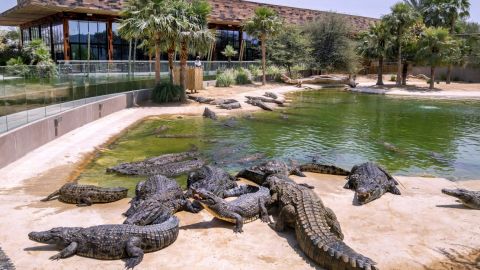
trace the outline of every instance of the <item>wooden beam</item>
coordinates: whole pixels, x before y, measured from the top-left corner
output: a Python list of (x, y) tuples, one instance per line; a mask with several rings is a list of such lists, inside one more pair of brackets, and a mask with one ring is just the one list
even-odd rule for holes
[(108, 41), (108, 60), (111, 61), (113, 60), (113, 49), (114, 51), (113, 42), (113, 19), (109, 19), (108, 22), (107, 26), (107, 30), (108, 34), (107, 33)]
[(69, 29), (68, 20), (69, 19), (65, 18), (63, 20), (63, 29), (64, 47), (64, 60), (71, 60), (69, 54), (70, 50), (69, 33)]

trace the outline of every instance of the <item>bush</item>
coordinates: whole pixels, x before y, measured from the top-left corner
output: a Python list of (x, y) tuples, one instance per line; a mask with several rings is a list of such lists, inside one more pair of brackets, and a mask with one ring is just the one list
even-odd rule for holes
[(272, 65), (267, 67), (266, 74), (272, 76), (272, 79), (275, 81), (280, 82), (282, 81), (281, 76), (282, 74), (286, 73), (285, 69), (277, 66)]
[(16, 58), (11, 58), (11, 59), (7, 61), (6, 73), (11, 76), (19, 76), (26, 77), (29, 73), (29, 66), (25, 65), (23, 60), (21, 56)]
[(396, 82), (396, 77), (397, 79), (396, 75), (391, 75), (390, 81), (395, 82)]
[(244, 85), (252, 83), (252, 75), (250, 71), (246, 69), (242, 68), (241, 68), (236, 71), (236, 80), (235, 80), (237, 85)]
[(217, 73), (216, 82), (216, 87), (229, 87), (236, 82), (236, 72), (230, 69), (229, 69), (221, 72), (219, 72)]
[(261, 68), (257, 65), (250, 65), (248, 68), (248, 69), (251, 73), (251, 74), (254, 79), (259, 77), (260, 75), (261, 77), (262, 72)]
[(178, 85), (174, 85), (169, 82), (163, 82), (156, 86), (153, 90), (152, 96), (152, 100), (157, 103), (177, 102), (181, 100), (181, 96), (183, 92), (182, 87)]

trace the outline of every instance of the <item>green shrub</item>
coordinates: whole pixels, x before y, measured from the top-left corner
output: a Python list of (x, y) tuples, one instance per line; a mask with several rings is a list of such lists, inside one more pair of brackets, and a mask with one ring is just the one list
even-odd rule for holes
[(244, 85), (252, 83), (252, 75), (250, 71), (246, 69), (242, 68), (241, 68), (236, 71), (236, 80), (235, 80), (237, 85)]
[(262, 72), (261, 68), (257, 65), (251, 65), (248, 67), (248, 71), (249, 70), (251, 74), (254, 79), (260, 76), (261, 76)]
[(174, 85), (169, 82), (163, 82), (156, 86), (153, 90), (152, 96), (152, 100), (157, 103), (177, 102), (181, 100), (181, 96), (183, 92), (182, 87), (177, 85)]
[(22, 57), (19, 57), (15, 58), (11, 58), (11, 59), (7, 61), (6, 74), (12, 76), (19, 76), (26, 77), (29, 73), (29, 68), (28, 66), (24, 64), (24, 61)]
[(397, 75), (391, 75), (390, 81), (395, 82), (397, 77), (395, 76)]
[(272, 66), (268, 66), (266, 70), (266, 74), (272, 76), (273, 80), (279, 82), (281, 82), (282, 81), (281, 76), (282, 74), (286, 73), (286, 70), (283, 68), (277, 66), (271, 65)]
[(216, 82), (216, 87), (229, 87), (233, 84), (235, 83), (236, 77), (236, 72), (230, 69), (217, 73)]

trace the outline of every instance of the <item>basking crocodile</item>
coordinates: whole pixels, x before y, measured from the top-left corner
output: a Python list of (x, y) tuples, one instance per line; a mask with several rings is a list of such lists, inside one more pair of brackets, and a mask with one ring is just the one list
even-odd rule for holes
[(279, 207), (280, 211), (277, 221), (273, 227), (278, 231), (283, 231), (286, 225), (295, 228), (295, 234), (301, 250), (312, 260), (322, 268), (335, 270), (342, 269), (376, 269), (374, 261), (356, 252), (344, 243), (340, 225), (333, 211), (323, 205), (322, 201), (312, 190), (300, 185), (282, 180), (276, 177), (276, 175), (272, 175), (267, 178), (266, 183), (269, 187), (272, 194), (272, 202)]
[(152, 163), (121, 164), (115, 168), (108, 169), (109, 172), (114, 172), (125, 175), (138, 175), (142, 176), (159, 175), (164, 175), (168, 177), (174, 177), (194, 170), (200, 168), (204, 165), (204, 161), (200, 159), (191, 159), (193, 160), (188, 160), (170, 163), (160, 165)]
[(278, 99), (278, 95), (272, 92), (265, 92), (264, 96), (274, 99)]
[(206, 190), (202, 189), (193, 191), (194, 197), (207, 211), (217, 218), (235, 224), (234, 233), (243, 233), (243, 224), (253, 221), (259, 218), (264, 222), (271, 223), (266, 206), (271, 200), (269, 188), (244, 185), (230, 191), (229, 196), (241, 195), (238, 198), (232, 201), (227, 201)]
[(235, 103), (231, 103), (225, 104), (225, 103), (218, 105), (218, 107), (224, 109), (228, 110), (237, 109), (241, 108), (241, 104), (238, 102), (233, 102)]
[(6, 255), (2, 249), (0, 247), (0, 269), (5, 270), (14, 270), (15, 268), (11, 261), (10, 260)]
[(313, 162), (315, 163), (310, 163), (304, 164), (299, 166), (298, 169), (303, 172), (309, 172), (323, 174), (339, 175), (343, 176), (347, 176), (351, 173), (350, 172), (341, 168), (331, 165), (325, 165), (317, 163)]
[(200, 212), (201, 208), (199, 205), (193, 204), (189, 201), (176, 181), (161, 175), (153, 176), (144, 181), (139, 182), (136, 187), (136, 196), (132, 199), (130, 207), (124, 215), (128, 217), (123, 224), (148, 225), (158, 223), (181, 210), (185, 210), (194, 213)]
[(130, 201), (131, 206), (124, 215), (128, 217), (133, 214), (141, 203), (154, 195), (158, 194), (163, 198), (157, 198), (157, 200), (162, 201), (167, 201), (184, 197), (183, 191), (176, 181), (161, 175), (157, 175), (155, 176), (150, 176), (147, 180), (137, 183), (135, 193), (135, 197)]
[(126, 259), (126, 269), (132, 269), (141, 262), (145, 253), (157, 251), (166, 247), (173, 243), (177, 238), (179, 231), (179, 218), (172, 216), (162, 223), (148, 226), (124, 225), (102, 225), (85, 228), (79, 227), (64, 227), (54, 228), (48, 231), (38, 232), (32, 232), (28, 235), (31, 241), (48, 244), (55, 244), (62, 249), (61, 252), (51, 257), (52, 260), (57, 260), (76, 255), (92, 258), (105, 260)]
[(228, 190), (237, 187), (236, 178), (229, 174), (224, 170), (213, 166), (207, 165), (195, 171), (191, 172), (187, 179), (188, 196), (192, 196), (192, 191), (195, 190), (203, 189), (213, 193), (214, 194), (219, 197), (224, 198), (224, 193)]
[(387, 171), (378, 165), (371, 162), (367, 162), (353, 167), (349, 176), (347, 176), (347, 182), (343, 188), (355, 190), (355, 195), (359, 204), (362, 205), (377, 199), (387, 192), (397, 195), (401, 195), (400, 190), (395, 186), (399, 184)]
[(127, 197), (128, 189), (120, 187), (110, 188), (106, 188), (89, 185), (81, 185), (74, 183), (67, 183), (58, 190), (51, 194), (47, 197), (40, 201), (49, 201), (53, 199), (57, 199), (63, 202), (67, 203), (76, 204), (79, 206), (89, 206), (95, 203), (108, 203), (120, 200)]
[(237, 177), (241, 177), (247, 179), (256, 183), (257, 184), (262, 185), (268, 176), (274, 174), (279, 174), (288, 176), (293, 174), (299, 176), (304, 177), (305, 175), (295, 166), (289, 166), (286, 162), (276, 160), (272, 160), (264, 163), (260, 165), (251, 167), (251, 168), (241, 170), (237, 175)]
[(204, 112), (203, 113), (203, 117), (213, 119), (211, 120), (216, 120), (218, 119), (217, 115), (213, 111), (208, 108), (205, 108)]
[[(106, 171), (109, 173), (117, 173), (127, 175), (148, 175), (163, 174), (162, 171), (169, 171), (169, 167), (170, 168), (185, 166), (185, 169), (189, 169), (189, 165), (194, 165), (198, 163), (198, 160), (191, 160), (199, 157), (199, 153), (195, 150), (191, 150), (186, 152), (162, 155), (157, 157), (149, 158), (145, 160), (136, 162), (127, 163), (123, 163), (118, 165), (114, 167), (108, 168)], [(158, 171), (160, 173), (155, 173)], [(183, 162), (185, 163), (178, 163)]]
[(480, 191), (471, 191), (463, 189), (457, 189), (453, 190), (447, 189), (442, 189), (442, 193), (446, 194), (447, 195), (452, 196), (458, 199), (466, 206), (473, 209), (479, 209), (480, 211)]

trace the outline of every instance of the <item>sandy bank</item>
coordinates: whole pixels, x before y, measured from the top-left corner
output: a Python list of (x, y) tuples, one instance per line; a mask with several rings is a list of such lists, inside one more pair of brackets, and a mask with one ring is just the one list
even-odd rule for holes
[[(314, 185), (325, 204), (334, 210), (343, 228), (346, 242), (353, 248), (378, 262), (380, 269), (476, 269), (480, 246), (480, 211), (468, 210), (457, 204), (453, 198), (441, 194), (440, 189), (458, 185), (480, 190), (480, 181), (474, 181), (455, 183), (442, 179), (401, 177), (403, 196), (386, 195), (380, 199), (362, 207), (352, 206), (353, 193), (342, 188), (344, 181), (343, 177), (309, 174), (307, 178), (295, 179)], [(56, 262), (47, 259), (58, 251), (27, 240), (27, 234), (34, 230), (44, 230), (59, 226), (89, 226), (124, 222), (121, 214), (127, 208), (128, 200), (123, 200), (115, 203), (82, 208), (53, 201), (44, 204), (38, 201), (63, 184), (82, 159), (119, 132), (145, 117), (164, 114), (200, 114), (206, 105), (192, 104), (179, 106), (136, 108), (120, 111), (71, 132), (37, 149), (19, 160), (0, 170), (2, 177), (0, 184), (0, 245), (18, 269), (122, 269), (123, 261), (100, 261), (77, 256)], [(196, 215), (182, 212), (178, 214), (181, 220), (181, 229), (178, 240), (165, 250), (146, 255), (139, 269), (316, 269), (299, 250), (292, 232), (278, 234), (259, 221), (245, 225), (245, 234), (235, 235), (232, 230), (232, 225), (215, 220), (205, 211)], [(267, 90), (279, 93), (302, 90), (291, 86), (276, 86), (255, 88), (226, 95), (216, 93), (220, 97), (233, 97), (243, 102), (245, 93), (258, 96)], [(258, 109), (247, 104), (243, 104), (243, 111)], [(201, 96), (212, 96), (207, 92), (202, 92)]]

